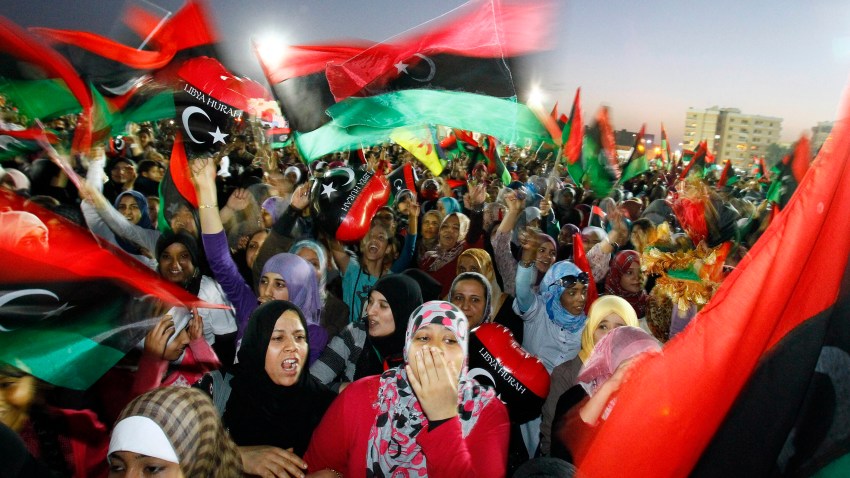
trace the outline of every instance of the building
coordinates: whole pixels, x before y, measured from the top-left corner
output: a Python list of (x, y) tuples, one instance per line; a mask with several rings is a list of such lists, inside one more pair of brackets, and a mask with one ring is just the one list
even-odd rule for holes
[(704, 110), (689, 109), (686, 116), (685, 138), (682, 145), (686, 149), (694, 150), (700, 141), (707, 140), (708, 150), (715, 155), (717, 165), (726, 160), (731, 160), (734, 167), (743, 168), (750, 163), (754, 156), (765, 156), (768, 145), (779, 142), (782, 118), (743, 114), (737, 108), (718, 108), (717, 106)]
[(828, 138), (834, 126), (834, 121), (825, 121), (823, 122), (819, 122), (816, 126), (812, 128), (811, 149), (813, 154), (817, 152)]

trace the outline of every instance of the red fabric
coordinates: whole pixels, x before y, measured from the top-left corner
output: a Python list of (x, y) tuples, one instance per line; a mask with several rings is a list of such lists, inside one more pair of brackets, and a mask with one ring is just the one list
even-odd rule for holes
[(87, 151), (91, 146), (93, 98), (89, 90), (67, 59), (18, 26), (4, 18), (0, 16), (0, 51), (5, 51), (12, 56), (37, 65), (45, 70), (48, 76), (62, 79), (70, 91), (82, 106), (82, 112), (79, 118), (74, 138), (74, 147), (76, 151)]
[(184, 6), (162, 25), (160, 25), (161, 18), (137, 6), (132, 6), (123, 20), (142, 38), (146, 38), (152, 34), (151, 43), (164, 50), (168, 49), (181, 50), (212, 44), (218, 40), (218, 35), (213, 26), (214, 24), (206, 6), (206, 2), (199, 0), (188, 0)]
[(707, 148), (707, 144), (705, 140), (704, 140), (699, 143), (697, 150), (694, 152), (690, 162), (687, 165), (682, 171), (679, 177), (680, 180), (686, 178), (693, 166), (698, 163), (700, 164), (700, 167), (704, 167), (706, 160)]
[(581, 152), (584, 130), (581, 113), (580, 102), (580, 87), (576, 91), (573, 103), (569, 117), (569, 136), (563, 140), (563, 155), (569, 164), (575, 164), (581, 157)]
[(196, 191), (191, 179), (191, 173), (182, 139), (182, 131), (177, 131), (172, 149), (172, 154), (169, 162), (168, 173), (171, 177), (174, 184), (180, 195), (184, 198), (197, 210), (199, 203)]
[(588, 452), (576, 455), (579, 472), (587, 477), (620, 476), (625, 469), (634, 476), (687, 476), (751, 375), (760, 358), (792, 330), (810, 318), (830, 308), (836, 300), (850, 253), (850, 217), (847, 213), (850, 198), (850, 131), (847, 118), (836, 123), (832, 141), (822, 151), (785, 209), (779, 214), (749, 253), (724, 282), (710, 303), (698, 313), (687, 328), (666, 344), (662, 355), (650, 357), (636, 364), (618, 394), (617, 403), (607, 421), (600, 425), (590, 440)]
[(146, 354), (142, 355), (134, 380), (132, 390), (128, 398), (127, 403), (134, 398), (146, 392), (162, 386), (190, 386), (202, 378), (204, 374), (220, 368), (221, 364), (211, 347), (205, 341), (202, 336), (190, 343), (180, 364), (176, 369), (166, 376), (169, 362)]
[[(427, 459), (429, 477), (504, 477), (506, 472), (509, 421), (506, 409), (499, 400), (491, 400), (484, 409), (475, 426), (467, 437), (462, 438), (460, 420), (454, 417), (431, 431), (424, 429), (416, 438)], [(314, 433), (309, 447), (303, 458), (309, 464), (309, 473), (325, 469), (335, 469), (347, 478), (365, 477), (368, 438), (377, 416), (377, 410), (371, 407), (377, 398), (380, 376), (371, 376), (350, 384), (331, 405)]]
[(517, 56), (539, 50), (548, 45), (549, 21), (553, 12), (549, 5), (541, 2), (506, 3), (483, 1), (471, 2), (467, 11), (460, 14), (450, 21), (424, 32), (396, 39), (391, 43), (380, 43), (343, 62), (329, 64), (326, 73), (331, 91), (337, 101), (356, 95), (368, 85), (383, 85), (398, 77), (400, 73), (395, 64), (409, 60), (417, 55), (432, 55), (444, 53), (480, 58), (496, 58)]
[(731, 167), (731, 160), (725, 160), (724, 168), (719, 179), (717, 183), (717, 188), (719, 189), (725, 187), (728, 180)]
[(796, 145), (791, 162), (791, 167), (794, 177), (798, 184), (803, 180), (811, 162), (811, 148), (810, 141), (807, 137), (802, 136)]
[(110, 39), (88, 32), (35, 27), (29, 29), (51, 41), (72, 45), (91, 52), (101, 57), (139, 69), (156, 69), (167, 65), (173, 57), (176, 50), (170, 45), (162, 45), (168, 49), (161, 51), (140, 50), (136, 48), (121, 44)]
[(361, 53), (373, 44), (361, 41), (350, 45), (299, 45), (282, 47), (280, 52), (276, 52), (276, 59), (259, 58), (265, 74), (271, 84), (277, 84), (291, 78), (323, 72), (327, 65), (331, 63), (340, 63)]
[(593, 275), (591, 266), (585, 252), (582, 238), (580, 233), (575, 233), (573, 237), (573, 263), (589, 276), (587, 296), (586, 304), (584, 310), (587, 314), (592, 304), (599, 296), (596, 284), (596, 280)]

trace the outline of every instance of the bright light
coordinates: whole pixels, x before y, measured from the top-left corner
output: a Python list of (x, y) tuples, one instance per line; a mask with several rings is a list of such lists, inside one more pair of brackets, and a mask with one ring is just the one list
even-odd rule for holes
[(266, 65), (278, 65), (283, 61), (288, 43), (283, 35), (277, 32), (267, 32), (253, 39), (255, 47), (260, 58)]
[(652, 140), (650, 139), (648, 139), (646, 140), (647, 144), (652, 144)]
[(537, 86), (533, 86), (530, 91), (528, 96), (527, 105), (533, 108), (542, 108), (545, 95), (543, 91)]

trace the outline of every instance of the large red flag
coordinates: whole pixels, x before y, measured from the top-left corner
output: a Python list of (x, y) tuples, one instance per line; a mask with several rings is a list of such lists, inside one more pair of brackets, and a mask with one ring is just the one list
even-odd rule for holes
[(850, 123), (846, 107), (832, 138), (811, 167), (793, 197), (709, 303), (684, 330), (666, 345), (662, 355), (640, 359), (621, 388), (611, 414), (591, 435), (567, 437), (582, 452), (575, 456), (581, 475), (592, 477), (631, 475), (651, 477), (692, 476), (809, 476), (833, 461), (850, 454), (850, 428), (847, 421), (850, 399), (848, 372), (850, 368), (850, 272), (847, 265), (850, 252)]
[(592, 270), (584, 248), (582, 237), (580, 233), (575, 233), (573, 239), (573, 260), (574, 264), (589, 275), (587, 298), (585, 308), (585, 313), (589, 312), (589, 310), (592, 304), (599, 296), (596, 284), (596, 280), (593, 276)]

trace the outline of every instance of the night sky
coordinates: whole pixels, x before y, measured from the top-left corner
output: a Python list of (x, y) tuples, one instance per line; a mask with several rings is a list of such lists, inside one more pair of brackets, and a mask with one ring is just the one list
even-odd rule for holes
[[(682, 138), (686, 108), (737, 107), (744, 113), (783, 117), (782, 140), (792, 141), (819, 121), (834, 120), (850, 70), (850, 3), (845, 0), (745, 0), (678, 1), (672, 0), (585, 0), (559, 2), (554, 28), (554, 50), (542, 54), (518, 76), (535, 79), (545, 93), (547, 108), (559, 99), (561, 110), (567, 113), (576, 87), (581, 86), (586, 119), (603, 103), (611, 107), (613, 127), (637, 130), (646, 121), (648, 133), (660, 134), (660, 122), (664, 122), (675, 146)], [(250, 50), (250, 39), (274, 36), (294, 44), (361, 38), (378, 42), (450, 11), (463, 3), (456, 0), (407, 1), (403, 0), (209, 0), (225, 45), (226, 60), (237, 72), (262, 81), (260, 70)], [(87, 30), (106, 35), (114, 33), (124, 2), (120, 0), (0, 0), (0, 13), (21, 25)], [(180, 7), (182, 0), (157, 0), (153, 3), (173, 11)]]

